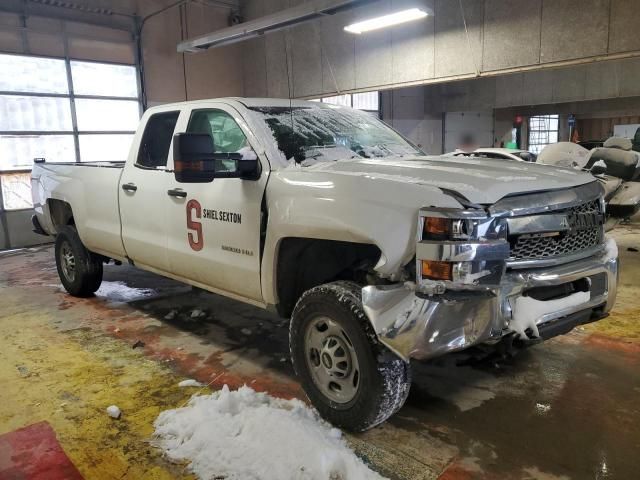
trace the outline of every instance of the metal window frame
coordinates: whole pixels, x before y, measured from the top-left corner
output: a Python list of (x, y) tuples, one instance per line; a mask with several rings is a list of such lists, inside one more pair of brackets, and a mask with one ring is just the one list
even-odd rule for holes
[[(532, 133), (539, 134), (546, 134), (547, 139), (549, 137), (549, 133), (556, 133), (559, 138), (560, 130), (560, 114), (545, 114), (543, 115), (535, 115), (531, 116), (528, 120), (527, 145), (530, 150), (532, 146), (545, 146), (550, 144), (549, 142), (545, 143), (536, 141), (537, 142), (532, 143)], [(557, 120), (558, 124), (556, 129), (543, 128), (543, 129), (536, 128), (532, 128), (532, 119), (545, 119), (545, 126), (549, 124), (549, 121), (553, 119)]]
[(360, 109), (356, 109), (358, 110), (373, 114), (376, 114), (378, 119), (382, 119), (382, 111), (381, 104), (382, 106), (381, 90), (375, 90), (375, 91), (351, 93), (341, 93), (324, 97), (320, 97), (317, 99), (319, 103), (324, 103), (331, 104), (324, 101), (327, 97), (328, 98), (345, 95), (349, 96), (350, 103), (349, 107), (353, 108), (353, 98), (355, 94), (362, 93), (368, 93), (377, 92), (378, 96), (378, 109), (376, 110)]
[[(104, 100), (137, 101), (140, 117), (143, 113), (143, 108), (140, 63), (136, 60), (134, 64), (129, 63), (91, 60), (72, 57), (68, 54), (68, 37), (64, 34), (64, 49), (65, 55), (61, 57), (57, 56), (26, 54), (2, 51), (0, 54), (12, 56), (61, 60), (65, 62), (65, 69), (68, 89), (67, 93), (23, 92), (25, 91), (0, 91), (0, 95), (5, 96), (38, 97), (65, 98), (69, 100), (71, 112), (72, 130), (56, 131), (29, 130), (23, 131), (0, 131), (0, 135), (21, 137), (51, 135), (73, 135), (75, 159), (75, 163), (82, 163), (79, 141), (81, 135), (130, 135), (135, 134), (135, 130), (82, 130), (78, 128), (75, 103), (76, 99)], [(93, 63), (97, 64), (134, 67), (136, 74), (136, 83), (137, 97), (75, 94), (73, 87), (73, 80), (71, 68), (71, 62)], [(31, 171), (31, 167), (27, 169), (16, 168), (7, 170), (0, 170), (0, 175), (15, 173), (25, 173)], [(11, 211), (18, 211), (22, 209), (6, 209), (1, 187), (0, 190), (0, 213)]]

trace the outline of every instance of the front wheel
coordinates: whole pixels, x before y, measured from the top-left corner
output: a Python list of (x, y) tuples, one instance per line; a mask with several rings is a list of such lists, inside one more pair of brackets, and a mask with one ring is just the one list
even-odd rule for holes
[(81, 297), (87, 297), (99, 289), (103, 277), (103, 266), (100, 258), (86, 249), (73, 226), (65, 226), (60, 228), (55, 240), (55, 254), (57, 270), (62, 284), (70, 295)]
[(364, 431), (385, 421), (403, 405), (408, 395), (410, 386), (410, 365), (395, 355), (379, 342), (362, 308), (361, 287), (353, 282), (336, 282), (316, 287), (306, 292), (297, 303), (293, 313), (290, 328), (290, 344), (293, 366), (308, 397), (322, 416), (334, 425), (353, 431)]

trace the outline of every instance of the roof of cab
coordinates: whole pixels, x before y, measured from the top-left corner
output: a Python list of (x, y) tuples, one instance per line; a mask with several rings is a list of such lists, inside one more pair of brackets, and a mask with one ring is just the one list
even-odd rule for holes
[(171, 107), (179, 108), (186, 106), (211, 102), (219, 102), (231, 104), (240, 104), (248, 108), (257, 107), (288, 107), (292, 106), (296, 107), (335, 108), (340, 108), (340, 106), (324, 104), (319, 102), (315, 102), (302, 100), (296, 100), (269, 98), (256, 98), (234, 97), (223, 97), (219, 98), (212, 98), (187, 101), (170, 103), (159, 105), (149, 108), (149, 110)]

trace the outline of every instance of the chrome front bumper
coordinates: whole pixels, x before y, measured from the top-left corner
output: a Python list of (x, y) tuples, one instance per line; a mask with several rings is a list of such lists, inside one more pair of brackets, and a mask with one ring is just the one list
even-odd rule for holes
[[(403, 359), (428, 359), (483, 343), (494, 343), (513, 331), (509, 327), (512, 317), (512, 306), (524, 291), (534, 288), (560, 285), (583, 279), (589, 279), (590, 297), (589, 301), (541, 316), (536, 321), (536, 325), (545, 325), (578, 312), (602, 308), (603, 313), (609, 312), (615, 302), (618, 273), (618, 254), (608, 249), (599, 255), (550, 268), (507, 270), (498, 288), (482, 292), (456, 292), (452, 294), (436, 295), (417, 294), (415, 284), (409, 282), (383, 286), (368, 286), (363, 288), (362, 295), (363, 307), (380, 341)], [(600, 281), (592, 282), (597, 277)]]

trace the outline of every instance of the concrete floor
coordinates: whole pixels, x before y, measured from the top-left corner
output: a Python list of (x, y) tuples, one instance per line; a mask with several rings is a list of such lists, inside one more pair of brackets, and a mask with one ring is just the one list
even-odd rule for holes
[[(87, 479), (141, 479), (190, 478), (182, 465), (169, 464), (149, 442), (154, 420), (160, 411), (182, 405), (196, 390), (177, 387), (178, 381), (192, 377), (219, 389), (225, 383), (234, 388), (245, 384), (281, 397), (303, 397), (288, 360), (287, 322), (263, 311), (127, 267), (107, 266), (103, 287), (93, 299), (75, 299), (62, 292), (56, 273), (51, 246), (0, 254), (0, 479), (29, 465), (28, 457), (15, 454), (21, 449), (35, 450), (15, 439), (29, 437), (23, 427), (50, 432), (50, 441), (59, 445), (60, 453)], [(526, 351), (507, 363), (457, 367), (447, 358), (431, 364), (416, 364), (412, 392), (405, 407), (387, 423), (364, 434), (348, 436), (351, 446), (376, 470), (393, 479), (638, 479), (640, 434), (640, 253), (628, 251), (627, 247), (640, 247), (640, 225), (615, 230), (623, 261), (621, 287), (613, 316)], [(111, 420), (103, 410), (115, 403), (125, 412), (120, 420)], [(120, 282), (137, 290), (119, 288)], [(71, 473), (54, 478), (75, 478)]]

